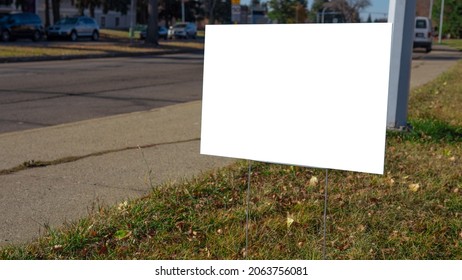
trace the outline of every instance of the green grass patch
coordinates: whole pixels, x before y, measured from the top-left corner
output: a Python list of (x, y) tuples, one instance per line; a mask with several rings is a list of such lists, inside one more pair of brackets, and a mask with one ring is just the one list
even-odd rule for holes
[[(44, 236), (30, 243), (20, 246), (10, 246), (0, 249), (0, 258), (5, 259), (245, 259), (322, 259), (322, 221), (324, 197), (324, 170), (255, 162), (252, 169), (250, 205), (249, 250), (245, 252), (245, 231), (247, 172), (247, 162), (240, 161), (229, 167), (211, 172), (179, 184), (158, 186), (148, 196), (108, 208), (104, 207), (97, 209), (86, 218), (59, 228), (50, 228)], [(328, 259), (462, 259), (462, 151), (461, 78), (462, 64), (458, 63), (456, 67), (429, 84), (412, 91), (410, 98), (409, 119), (414, 129), (409, 132), (388, 132), (385, 167), (386, 172), (383, 176), (341, 171), (329, 171), (329, 193), (327, 255)]]
[(447, 45), (451, 47), (455, 48), (462, 51), (462, 39), (448, 39), (450, 40), (446, 40), (442, 41), (442, 44)]

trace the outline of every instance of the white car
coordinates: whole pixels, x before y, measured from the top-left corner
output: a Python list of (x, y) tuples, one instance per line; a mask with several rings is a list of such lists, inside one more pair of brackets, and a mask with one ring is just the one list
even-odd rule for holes
[(195, 39), (197, 34), (197, 28), (195, 24), (193, 23), (178, 23), (173, 26), (170, 27), (168, 31), (168, 37), (171, 38), (184, 38), (186, 39), (191, 38)]
[(415, 20), (415, 31), (413, 46), (415, 48), (425, 48), (425, 49), (427, 53), (431, 51), (432, 49), (432, 42), (433, 36), (432, 23), (430, 19), (425, 17), (416, 17)]
[(71, 17), (62, 19), (55, 24), (49, 27), (46, 33), (49, 40), (60, 37), (68, 38), (72, 41), (76, 41), (80, 37), (89, 37), (95, 41), (99, 39), (99, 27), (95, 20), (92, 18), (84, 16), (79, 16), (77, 17)]

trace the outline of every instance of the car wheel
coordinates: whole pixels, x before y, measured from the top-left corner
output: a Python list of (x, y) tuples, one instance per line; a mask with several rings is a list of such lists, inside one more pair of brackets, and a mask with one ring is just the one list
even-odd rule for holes
[(34, 31), (34, 32), (32, 36), (32, 39), (35, 43), (35, 41), (39, 41), (41, 38), (42, 37), (40, 32), (38, 30)]
[(432, 51), (432, 46), (427, 46), (426, 49), (426, 53), (428, 53)]
[(97, 41), (99, 38), (99, 34), (97, 30), (96, 30), (94, 31), (93, 31), (92, 35), (92, 39), (93, 41)]
[(76, 31), (72, 31), (70, 35), (70, 40), (73, 41), (77, 41), (78, 36)]
[(9, 32), (5, 30), (6, 31), (2, 31), (1, 34), (1, 39), (3, 42), (7, 42), (10, 41), (11, 37)]

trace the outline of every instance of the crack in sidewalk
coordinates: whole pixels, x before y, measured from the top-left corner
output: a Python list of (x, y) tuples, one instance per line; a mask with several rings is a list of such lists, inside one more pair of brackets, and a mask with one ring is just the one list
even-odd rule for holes
[(86, 158), (100, 156), (108, 154), (113, 153), (131, 150), (138, 149), (150, 148), (158, 146), (187, 143), (201, 140), (198, 138), (193, 138), (191, 139), (181, 140), (177, 141), (167, 142), (152, 144), (133, 146), (121, 148), (102, 151), (90, 153), (85, 155), (77, 156), (70, 156), (58, 159), (45, 161), (39, 160), (30, 160), (11, 168), (0, 170), (0, 176), (12, 174), (22, 171), (35, 168), (51, 166), (54, 166), (66, 163), (75, 162)]

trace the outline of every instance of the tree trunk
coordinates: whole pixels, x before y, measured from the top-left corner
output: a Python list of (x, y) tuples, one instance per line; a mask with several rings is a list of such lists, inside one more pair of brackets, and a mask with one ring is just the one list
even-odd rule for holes
[(95, 8), (96, 8), (94, 3), (92, 2), (90, 5), (89, 9), (90, 15), (90, 17), (95, 18)]
[(214, 24), (215, 20), (214, 12), (216, 4), (216, 0), (210, 0), (209, 5), (209, 24)]
[(53, 19), (53, 23), (55, 23), (59, 21), (60, 19), (60, 0), (52, 0), (52, 5)]
[(45, 27), (51, 26), (50, 25), (50, 4), (49, 0), (45, 0)]
[(149, 44), (158, 45), (158, 0), (149, 0), (148, 5), (148, 24), (146, 41), (145, 42)]

